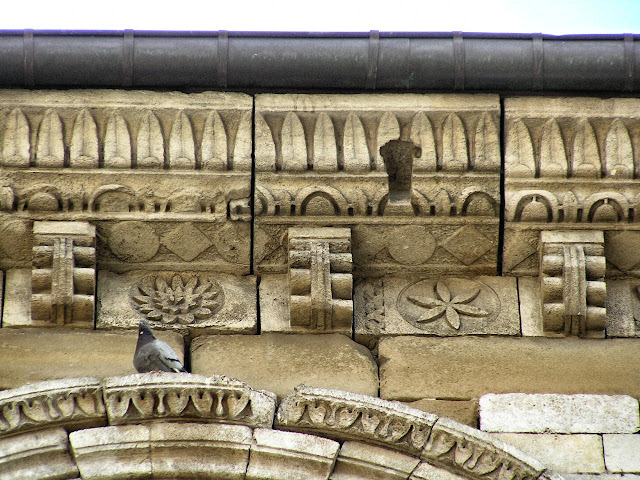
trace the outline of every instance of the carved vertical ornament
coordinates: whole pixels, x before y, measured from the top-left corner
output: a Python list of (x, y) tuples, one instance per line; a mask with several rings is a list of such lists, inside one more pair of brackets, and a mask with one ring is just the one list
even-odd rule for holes
[(95, 295), (95, 227), (85, 222), (58, 222), (40, 221), (34, 223), (34, 238), (32, 280), (31, 312), (32, 320), (54, 325), (68, 325), (93, 327)]
[(603, 337), (606, 318), (606, 286), (604, 279), (606, 264), (604, 253), (604, 236), (602, 231), (574, 231), (570, 232), (542, 231), (540, 241), (540, 272), (542, 301), (543, 325), (545, 333), (549, 335), (576, 335), (584, 337)]
[(352, 277), (351, 233), (349, 228), (289, 228), (289, 273), (290, 295), (290, 325), (306, 327), (313, 330), (331, 330), (335, 328), (351, 328), (353, 313), (352, 286), (353, 282)]

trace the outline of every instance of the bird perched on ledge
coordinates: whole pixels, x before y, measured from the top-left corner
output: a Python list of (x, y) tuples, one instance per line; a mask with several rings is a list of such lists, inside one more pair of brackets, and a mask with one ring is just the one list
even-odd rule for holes
[(177, 354), (173, 351), (169, 345), (163, 341), (155, 338), (147, 322), (143, 320), (139, 322), (139, 328), (138, 339), (133, 361), (134, 366), (139, 373), (152, 372), (183, 372), (188, 373), (178, 358)]

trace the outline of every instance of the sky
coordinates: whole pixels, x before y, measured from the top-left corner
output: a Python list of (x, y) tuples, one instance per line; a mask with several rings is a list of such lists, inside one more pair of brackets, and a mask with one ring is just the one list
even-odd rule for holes
[(557, 35), (587, 33), (640, 33), (640, 0), (419, 0), (372, 0), (364, 1), (342, 0), (134, 0), (28, 0), (22, 1), (4, 0), (0, 24), (0, 29), (26, 29), (123, 30), (121, 29), (208, 31), (218, 30), (239, 31), (290, 31), (363, 32), (374, 30), (385, 32), (449, 32), (453, 31), (472, 32), (538, 33)]

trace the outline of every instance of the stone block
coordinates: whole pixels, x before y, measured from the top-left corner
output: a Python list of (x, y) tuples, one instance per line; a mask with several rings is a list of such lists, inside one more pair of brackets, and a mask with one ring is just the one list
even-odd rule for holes
[(114, 480), (136, 478), (153, 478), (153, 466), (151, 452), (151, 437), (149, 425), (130, 425), (126, 426), (113, 426), (76, 431), (69, 434), (69, 439), (75, 460), (83, 480)]
[(255, 277), (199, 272), (147, 272), (135, 271), (119, 274), (103, 270), (98, 273), (97, 329), (130, 328), (137, 328), (139, 320), (144, 319), (155, 329), (169, 329), (198, 335), (204, 333), (255, 333), (257, 329), (256, 292)]
[(0, 480), (49, 480), (70, 479), (78, 476), (78, 469), (71, 457), (69, 450), (69, 443), (67, 432), (61, 428), (20, 434), (0, 439)]
[(254, 430), (249, 463), (246, 473), (247, 480), (305, 480), (327, 480), (333, 468), (341, 444), (332, 440), (301, 433), (289, 432), (260, 428)]
[(377, 366), (368, 349), (339, 334), (313, 335), (266, 333), (258, 336), (230, 335), (202, 336), (195, 339), (191, 345), (192, 372), (204, 375), (221, 374), (244, 381), (253, 388), (271, 391), (282, 397), (301, 384), (326, 388), (336, 388), (376, 396), (378, 388)]
[(640, 281), (636, 279), (626, 279), (622, 280), (607, 280), (607, 320), (606, 331), (607, 337), (640, 337)]
[(579, 434), (567, 435), (547, 434), (501, 433), (494, 433), (493, 436), (511, 445), (536, 458), (548, 468), (559, 472), (580, 473), (604, 473), (605, 469), (602, 446), (602, 439), (601, 435)]
[(522, 336), (544, 336), (541, 304), (540, 282), (537, 277), (518, 277), (518, 288), (521, 328), (521, 332)]
[(474, 428), (478, 427), (478, 402), (476, 399), (470, 400), (443, 400), (428, 398), (424, 398), (419, 400), (407, 403), (408, 406), (422, 410), (426, 412), (433, 413), (440, 417), (445, 417), (470, 426)]
[(11, 269), (6, 271), (5, 293), (3, 309), (2, 327), (14, 327), (33, 326), (31, 315), (31, 269)]
[(249, 451), (252, 440), (252, 430), (246, 426), (232, 425), (205, 425), (193, 423), (152, 423), (150, 427), (150, 438), (151, 444), (150, 453), (153, 478), (188, 478), (229, 480), (233, 479), (244, 480), (249, 460)]
[(394, 451), (379, 447), (357, 442), (346, 441), (341, 448), (330, 480), (357, 480), (366, 478), (372, 480), (406, 480), (419, 463), (419, 459)]
[[(133, 358), (137, 340), (137, 332), (121, 332), (117, 333), (96, 331), (47, 329), (19, 329), (1, 328), (0, 333), (0, 364), (4, 365), (0, 373), (0, 388), (13, 388), (27, 383), (60, 378), (91, 376), (100, 378), (123, 374), (134, 373)], [(182, 337), (175, 332), (157, 332), (157, 337), (167, 342), (182, 360), (184, 348)]]
[[(520, 328), (516, 279), (505, 277), (486, 277), (464, 278), (445, 277), (437, 279), (386, 276), (382, 279), (368, 279), (356, 283), (356, 340), (368, 343), (376, 335), (426, 335), (451, 336), (477, 334), (496, 335), (519, 335)], [(383, 312), (380, 317), (380, 304)]]
[(638, 401), (630, 396), (618, 395), (581, 395), (537, 394), (515, 394), (490, 394), (482, 396), (479, 401), (480, 409), (480, 428), (485, 431), (494, 432), (535, 433), (635, 433), (640, 427)]
[(396, 337), (380, 339), (379, 347), (381, 398), (408, 401), (429, 397), (444, 399), (467, 398), (478, 398), (487, 393), (627, 394), (636, 397), (640, 396), (637, 367), (640, 362), (640, 346), (632, 339), (609, 339), (605, 340), (572, 338), (554, 339), (547, 338), (461, 337), (451, 338)]
[(604, 434), (603, 438), (605, 463), (607, 470), (611, 472), (630, 473), (640, 473), (640, 435), (620, 434)]

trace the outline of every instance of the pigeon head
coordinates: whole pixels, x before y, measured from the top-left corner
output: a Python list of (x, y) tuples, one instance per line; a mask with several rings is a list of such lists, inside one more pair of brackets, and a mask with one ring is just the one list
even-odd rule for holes
[(139, 322), (139, 340), (147, 339), (152, 339), (155, 337), (154, 336), (147, 322), (143, 320)]

